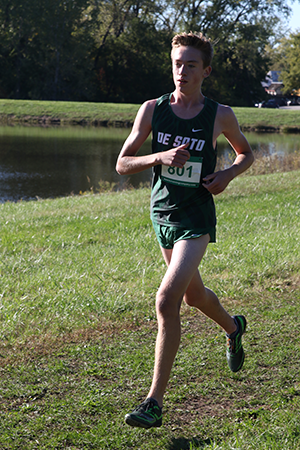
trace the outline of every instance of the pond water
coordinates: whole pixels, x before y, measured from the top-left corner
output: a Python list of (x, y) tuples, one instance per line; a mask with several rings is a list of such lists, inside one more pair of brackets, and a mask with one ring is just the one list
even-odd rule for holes
[[(123, 143), (130, 131), (129, 129), (86, 128), (82, 127), (56, 128), (51, 128), (16, 126), (1, 126), (0, 131), (0, 203), (7, 201), (32, 200), (39, 198), (53, 198), (83, 192), (93, 188), (96, 193), (100, 182), (120, 183), (120, 185), (131, 184), (134, 188), (151, 180), (151, 170), (128, 177), (118, 175), (115, 170), (116, 160)], [(245, 133), (254, 151), (269, 154), (282, 154), (300, 151), (299, 135)], [(232, 152), (225, 139), (219, 139), (218, 144), (218, 154), (225, 156), (225, 162)], [(150, 152), (151, 143), (149, 138), (142, 148), (140, 154)]]

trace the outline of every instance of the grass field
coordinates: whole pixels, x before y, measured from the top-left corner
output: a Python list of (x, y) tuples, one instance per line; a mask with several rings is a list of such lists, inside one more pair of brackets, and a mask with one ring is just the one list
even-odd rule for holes
[(300, 171), (257, 176), (243, 176), (233, 181), (226, 191), (216, 198), (218, 221), (217, 243), (210, 245), (200, 269), (205, 283), (214, 290), (231, 313), (244, 313), (248, 320), (248, 330), (244, 339), (246, 358), (244, 369), (238, 374), (230, 373), (226, 363), (224, 334), (215, 324), (186, 306), (182, 307), (182, 340), (165, 397), (163, 428), (147, 431), (133, 429), (124, 424), (124, 415), (146, 396), (152, 376), (153, 354), (156, 334), (155, 293), (165, 270), (149, 219), (149, 189), (142, 189), (30, 202), (0, 204), (1, 241), (0, 284), (0, 449), (6, 449), (193, 450), (197, 449), (232, 450), (298, 450), (300, 446), (300, 388), (299, 371), (300, 349), (299, 339), (300, 313)]
[[(131, 126), (140, 105), (126, 104), (99, 103), (42, 101), (14, 100), (0, 99), (0, 122), (5, 123), (25, 122), (34, 123), (85, 124), (96, 125), (111, 125), (120, 126), (122, 125)], [(242, 128), (249, 130), (257, 130), (282, 131), (291, 132), (300, 131), (300, 110), (270, 109), (259, 108), (234, 107), (234, 111)]]
[(132, 123), (140, 105), (126, 104), (102, 103), (44, 101), (14, 100), (0, 99), (0, 117), (2, 122), (9, 121), (27, 121), (29, 122), (58, 120), (65, 124), (73, 123), (106, 124), (110, 122), (127, 122)]

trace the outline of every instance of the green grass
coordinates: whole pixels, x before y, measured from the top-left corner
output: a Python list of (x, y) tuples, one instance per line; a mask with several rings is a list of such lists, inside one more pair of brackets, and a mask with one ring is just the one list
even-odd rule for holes
[(247, 450), (296, 450), (300, 448), (300, 383), (299, 379), (300, 273), (300, 171), (257, 176), (243, 176), (233, 181), (226, 191), (216, 199), (218, 218), (218, 243), (210, 245), (200, 269), (205, 283), (214, 290), (231, 313), (245, 313), (249, 327), (244, 339), (246, 358), (244, 369), (238, 374), (231, 374), (226, 365), (224, 333), (212, 322), (184, 305), (182, 309), (182, 340), (166, 393), (163, 428), (147, 431), (132, 429), (124, 424), (124, 415), (145, 397), (151, 382), (156, 331), (155, 294), (165, 269), (149, 220), (149, 189), (142, 189), (31, 202), (0, 204), (1, 241), (0, 284), (0, 449), (9, 449), (192, 450), (198, 449)]
[[(3, 123), (17, 122), (42, 123), (83, 124), (101, 125), (130, 126), (132, 123), (140, 105), (126, 104), (100, 103), (49, 101), (12, 100), (4, 99), (0, 99), (0, 121)], [(235, 107), (234, 111), (242, 128), (246, 130), (264, 130), (299, 131), (299, 124), (300, 110), (271, 109), (257, 108)]]
[(279, 109), (257, 108), (235, 107), (233, 108), (241, 128), (257, 131), (274, 131), (279, 130), (285, 132), (299, 132), (300, 128), (299, 126), (300, 110), (298, 109)]
[(77, 123), (102, 124), (118, 122), (127, 122), (132, 123), (140, 105), (126, 104), (100, 103), (53, 101), (7, 100), (9, 99), (0, 99), (0, 118), (2, 122), (10, 121), (15, 122), (21, 121), (24, 122), (43, 122), (60, 121), (67, 124), (72, 123)]

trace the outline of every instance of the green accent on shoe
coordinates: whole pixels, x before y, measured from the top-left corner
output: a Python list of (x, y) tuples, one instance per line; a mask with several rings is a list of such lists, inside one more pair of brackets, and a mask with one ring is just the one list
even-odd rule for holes
[(227, 338), (227, 349), (226, 353), (228, 365), (232, 372), (238, 372), (242, 367), (244, 362), (245, 354), (242, 345), (242, 336), (245, 332), (247, 324), (245, 317), (241, 315), (233, 316), (233, 317), (238, 327), (236, 334), (234, 336), (226, 334)]
[(160, 408), (156, 400), (151, 398), (147, 398), (144, 402), (139, 405), (132, 413), (126, 414), (125, 418), (125, 422), (129, 425), (133, 427), (138, 427), (148, 429), (154, 427), (160, 427), (162, 424), (162, 408)]

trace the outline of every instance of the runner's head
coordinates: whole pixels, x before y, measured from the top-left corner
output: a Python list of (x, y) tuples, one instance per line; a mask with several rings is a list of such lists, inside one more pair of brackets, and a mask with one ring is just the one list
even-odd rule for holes
[(201, 52), (203, 60), (203, 68), (210, 66), (212, 61), (213, 55), (213, 47), (210, 40), (201, 33), (192, 33), (194, 32), (186, 33), (185, 32), (180, 34), (175, 35), (172, 40), (172, 44), (171, 59), (172, 57), (173, 49), (182, 46), (189, 46), (197, 49)]

